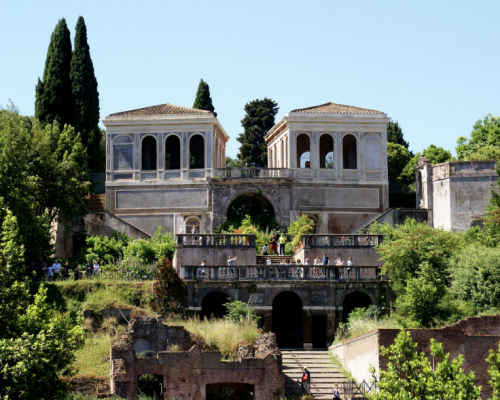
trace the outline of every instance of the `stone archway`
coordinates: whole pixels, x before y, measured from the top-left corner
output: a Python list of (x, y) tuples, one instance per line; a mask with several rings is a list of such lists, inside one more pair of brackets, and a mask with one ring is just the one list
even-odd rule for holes
[(357, 290), (353, 290), (346, 294), (342, 301), (343, 312), (342, 310), (342, 318), (343, 322), (347, 322), (349, 315), (354, 309), (359, 308), (365, 308), (370, 306), (374, 304), (369, 294), (368, 294), (363, 291)]
[(303, 304), (302, 300), (298, 294), (290, 291), (282, 291), (274, 297), (272, 304), (272, 331), (276, 334), (277, 342), (280, 347), (291, 348), (303, 348), (303, 342), (304, 331), (303, 322)]

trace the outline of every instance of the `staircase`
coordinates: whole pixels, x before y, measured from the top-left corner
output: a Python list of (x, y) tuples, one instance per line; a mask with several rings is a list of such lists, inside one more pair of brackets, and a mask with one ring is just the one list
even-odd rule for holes
[(285, 259), (286, 260), (291, 259), (293, 263), (294, 257), (295, 256), (267, 256), (257, 255), (257, 264), (265, 265), (268, 257), (271, 259), (271, 263), (274, 265), (275, 264), (280, 264), (281, 260)]
[(339, 367), (332, 363), (328, 351), (312, 351), (290, 350), (291, 351), (282, 350), (283, 370), (285, 377), (285, 390), (286, 396), (300, 395), (300, 391), (302, 376), (302, 370), (303, 366), (307, 366), (311, 376), (311, 386), (310, 391), (314, 399), (332, 399), (333, 395), (332, 390), (335, 383), (340, 385), (341, 381), (349, 379), (341, 372)]

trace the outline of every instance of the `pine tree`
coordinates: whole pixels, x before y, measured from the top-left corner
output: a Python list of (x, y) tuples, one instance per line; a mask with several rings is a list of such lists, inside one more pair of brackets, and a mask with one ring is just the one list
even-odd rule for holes
[(73, 53), (71, 61), (71, 71), (70, 71), (73, 113), (73, 118), (75, 130), (81, 135), (82, 142), (87, 151), (89, 158), (89, 163), (92, 171), (96, 172), (99, 170), (101, 131), (98, 126), (99, 122), (99, 101), (98, 84), (94, 73), (94, 69), (87, 40), (87, 31), (84, 18), (80, 16), (77, 21), (76, 28)]
[(51, 38), (51, 40), (48, 48), (43, 78), (43, 82), (39, 79), (36, 89), (35, 116), (44, 124), (52, 124), (55, 119), (62, 124), (72, 124), (72, 103), (70, 73), (70, 67), (72, 55), (70, 33), (64, 18), (58, 22)]
[(206, 82), (201, 79), (199, 85), (196, 95), (195, 101), (192, 108), (197, 109), (206, 110), (213, 113), (216, 118), (218, 114), (214, 111), (215, 109), (212, 103), (212, 100), (210, 94), (209, 86)]
[(406, 141), (404, 139), (402, 130), (397, 121), (395, 122), (391, 120), (388, 124), (387, 127), (387, 142), (390, 142), (398, 144), (404, 146), (407, 150), (410, 144)]
[(262, 100), (255, 100), (246, 104), (245, 109), (246, 115), (241, 122), (244, 129), (244, 132), (238, 136), (237, 140), (241, 143), (237, 157), (246, 165), (258, 167), (267, 167), (267, 145), (264, 139), (265, 134), (275, 125), (275, 117), (279, 110), (278, 104), (271, 99), (265, 98)]

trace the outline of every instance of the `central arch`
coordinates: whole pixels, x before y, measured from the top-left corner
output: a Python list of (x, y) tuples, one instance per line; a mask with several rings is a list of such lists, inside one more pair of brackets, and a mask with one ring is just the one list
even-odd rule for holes
[(285, 291), (280, 293), (274, 298), (272, 306), (272, 330), (276, 335), (278, 345), (283, 348), (303, 348), (303, 304), (301, 298), (295, 293), (289, 291)]
[(374, 304), (373, 303), (370, 297), (367, 293), (359, 291), (355, 291), (346, 295), (343, 300), (342, 305), (343, 306), (342, 319), (344, 323), (347, 322), (349, 315), (354, 309), (359, 308), (366, 308)]
[(227, 312), (227, 308), (223, 305), (231, 301), (230, 297), (225, 293), (218, 291), (214, 291), (207, 294), (203, 299), (201, 303), (201, 314), (200, 316), (202, 320), (206, 317), (208, 319), (213, 318), (222, 318)]
[(248, 189), (243, 189), (236, 192), (227, 199), (222, 210), (222, 221), (225, 223), (228, 219), (228, 213), (231, 206), (235, 200), (242, 196), (255, 196), (259, 197), (268, 202), (271, 207), (272, 211), (272, 217), (279, 226), (281, 223), (281, 217), (279, 204), (270, 196), (266, 193), (256, 188), (246, 188)]

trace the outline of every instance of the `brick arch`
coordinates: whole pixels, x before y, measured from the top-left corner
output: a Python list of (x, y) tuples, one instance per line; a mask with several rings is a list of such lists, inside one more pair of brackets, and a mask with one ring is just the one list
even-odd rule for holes
[(232, 300), (234, 300), (232, 295), (231, 294), (227, 289), (221, 287), (219, 288), (212, 288), (206, 289), (203, 291), (201, 293), (199, 297), (199, 301), (197, 305), (195, 306), (200, 307), (201, 307), (202, 302), (205, 297), (211, 293), (216, 292), (220, 292), (225, 294)]
[(227, 213), (232, 202), (237, 198), (247, 193), (252, 193), (260, 195), (264, 197), (272, 206), (275, 214), (275, 218), (278, 224), (281, 224), (281, 212), (280, 208), (279, 203), (268, 194), (267, 193), (256, 188), (244, 188), (246, 189), (241, 189), (232, 194), (226, 201), (222, 209), (222, 220), (225, 221), (227, 220)]
[(378, 302), (375, 296), (370, 291), (365, 288), (351, 288), (349, 289), (344, 291), (341, 298), (340, 305), (342, 305), (346, 297), (350, 294), (356, 292), (361, 292), (367, 295), (370, 299), (373, 305), (377, 305), (379, 303)]
[(220, 371), (207, 373), (200, 376), (195, 379), (196, 384), (200, 386), (209, 384), (224, 383), (242, 383), (252, 385), (257, 385), (262, 382), (262, 377), (256, 377), (250, 372), (241, 372), (228, 370), (221, 373)]
[(299, 292), (292, 290), (291, 290), (288, 288), (280, 288), (273, 292), (273, 295), (269, 303), (271, 304), (269, 304), (272, 308), (272, 305), (276, 297), (280, 294), (286, 292), (290, 292), (296, 295), (300, 298), (303, 307), (306, 306), (306, 302), (304, 298)]

